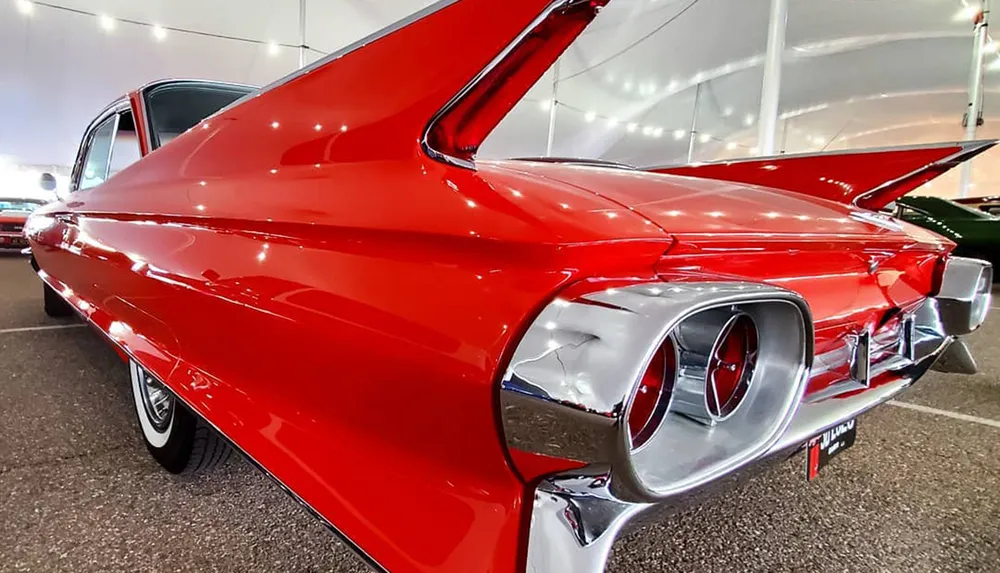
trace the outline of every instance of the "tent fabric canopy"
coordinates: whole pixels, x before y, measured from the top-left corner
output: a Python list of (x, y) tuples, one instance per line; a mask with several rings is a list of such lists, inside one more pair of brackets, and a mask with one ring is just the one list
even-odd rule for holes
[[(694, 161), (749, 156), (755, 151), (769, 0), (614, 0), (559, 62), (557, 83), (551, 69), (506, 119), (480, 152), (485, 157), (545, 155), (551, 105), (557, 106), (553, 155), (596, 157), (642, 165), (686, 162), (694, 125)], [(84, 127), (103, 106), (136, 86), (165, 77), (204, 78), (265, 85), (298, 67), (299, 0), (148, 0), (50, 0), (67, 11), (36, 3), (26, 15), (21, 0), (0, 5), (0, 115), (0, 154), (21, 165), (70, 164)], [(972, 46), (972, 23), (962, 13), (964, 0), (790, 0), (780, 108), (778, 146), (788, 152), (904, 144), (961, 139)], [(305, 37), (310, 62), (428, 5), (428, 0), (306, 0)], [(991, 121), (994, 101), (1000, 98), (1000, 56), (992, 52), (987, 59), (984, 137), (1000, 136)], [(993, 154), (977, 159), (977, 183), (990, 187), (995, 180), (985, 165)], [(161, 26), (160, 37), (129, 20)], [(109, 31), (100, 17), (70, 11), (76, 10), (115, 18)], [(179, 29), (195, 30), (233, 39), (185, 33)]]

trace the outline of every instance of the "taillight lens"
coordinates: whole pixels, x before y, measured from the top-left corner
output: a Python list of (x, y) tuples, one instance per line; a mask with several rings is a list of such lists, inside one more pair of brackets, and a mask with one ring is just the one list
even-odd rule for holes
[(668, 338), (653, 356), (642, 377), (631, 406), (628, 418), (629, 431), (633, 449), (641, 446), (652, 436), (667, 407), (676, 371), (676, 356), (673, 344)]
[(758, 349), (758, 335), (756, 325), (750, 317), (744, 314), (740, 314), (733, 317), (725, 326), (711, 355), (707, 370), (705, 395), (708, 412), (717, 421), (724, 420), (734, 413), (746, 396), (753, 378), (753, 371), (756, 365)]

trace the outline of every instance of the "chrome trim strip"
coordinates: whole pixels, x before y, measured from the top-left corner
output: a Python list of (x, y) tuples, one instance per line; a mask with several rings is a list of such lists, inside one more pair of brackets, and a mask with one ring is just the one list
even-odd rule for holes
[[(332, 533), (351, 550), (369, 567), (377, 573), (389, 573), (389, 571), (338, 528), (303, 499), (217, 427), (212, 421), (197, 413), (191, 404), (171, 390), (171, 394), (185, 404), (187, 408), (205, 422), (240, 454), (308, 512), (326, 526), (328, 530)], [(149, 370), (131, 352), (108, 334), (88, 316), (82, 313), (76, 304), (69, 300), (64, 293), (64, 289), (51, 276), (36, 269), (39, 278), (61, 296), (72, 309), (88, 324), (114, 346), (120, 350), (144, 370)]]
[(587, 0), (555, 0), (523, 30), (482, 70), (464, 87), (440, 110), (434, 115), (425, 128), (420, 140), (421, 146), (426, 154), (436, 160), (459, 167), (475, 170), (475, 163), (473, 162), (451, 156), (433, 149), (428, 142), (428, 137), (435, 124), (473, 90), (483, 78), (491, 72), (515, 50), (531, 32), (535, 30), (550, 14), (557, 10)]
[(163, 78), (157, 80), (151, 81), (139, 87), (136, 91), (141, 92), (165, 85), (176, 83), (200, 83), (226, 87), (233, 87), (248, 88), (256, 90), (261, 88), (257, 85), (236, 82), (224, 81), (199, 78)]
[(911, 385), (925, 373), (954, 340), (950, 337), (940, 340), (936, 349), (916, 362), (904, 365), (896, 371), (899, 375), (899, 379), (863, 391), (846, 397), (834, 396), (820, 400), (812, 400), (802, 405), (786, 432), (770, 450), (769, 454), (798, 449), (814, 436), (838, 424), (856, 417), (893, 398)]

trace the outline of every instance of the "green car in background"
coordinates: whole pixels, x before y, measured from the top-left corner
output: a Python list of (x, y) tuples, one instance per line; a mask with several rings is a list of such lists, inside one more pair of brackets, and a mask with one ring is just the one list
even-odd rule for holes
[[(950, 239), (958, 245), (954, 253), (957, 255), (982, 259), (990, 261), (996, 269), (1000, 268), (1000, 218), (949, 200), (935, 197), (914, 196), (899, 198), (895, 203), (894, 216), (898, 218), (933, 231)], [(995, 271), (994, 280), (1000, 279), (1000, 272)]]

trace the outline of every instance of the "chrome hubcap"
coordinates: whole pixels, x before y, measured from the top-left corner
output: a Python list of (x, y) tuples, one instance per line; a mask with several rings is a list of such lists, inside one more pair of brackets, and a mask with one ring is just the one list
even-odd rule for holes
[(142, 401), (149, 421), (157, 431), (164, 431), (169, 425), (173, 414), (174, 402), (173, 396), (161, 382), (140, 368), (138, 373), (140, 377), (140, 386)]

